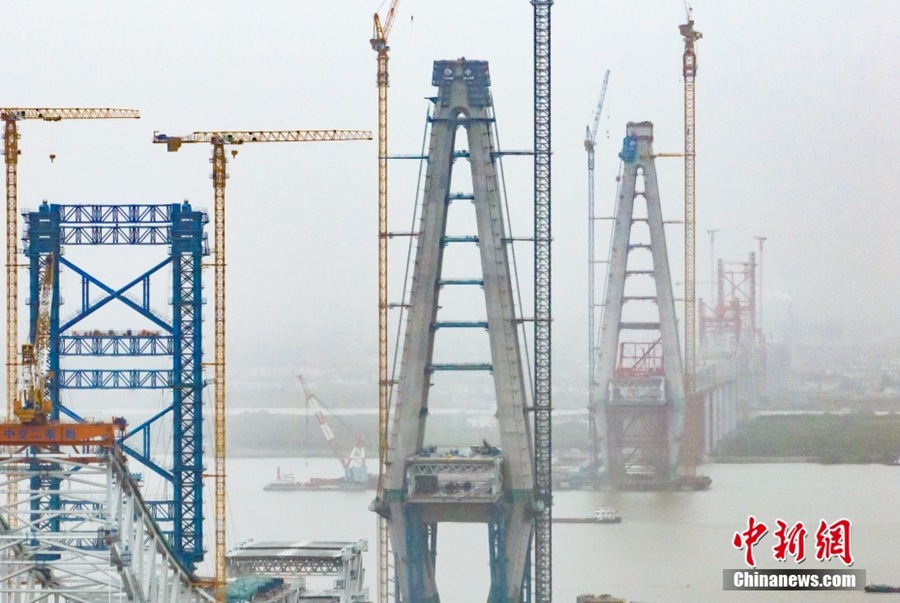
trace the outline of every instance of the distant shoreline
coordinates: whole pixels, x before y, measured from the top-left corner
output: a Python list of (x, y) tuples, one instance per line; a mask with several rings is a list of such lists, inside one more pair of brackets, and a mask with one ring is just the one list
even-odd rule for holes
[[(782, 457), (770, 456), (713, 456), (709, 458), (709, 463), (720, 464), (756, 464), (779, 463), (812, 463), (821, 464), (819, 457), (803, 456), (786, 456)], [(852, 463), (841, 463), (844, 464), (854, 464)]]
[[(819, 457), (811, 456), (726, 456), (708, 456), (705, 464), (799, 464), (803, 463), (818, 464), (885, 464), (875, 462), (867, 463), (851, 462), (823, 463)], [(227, 451), (227, 456), (231, 458), (251, 459), (256, 458), (315, 458), (326, 459), (333, 458), (329, 451), (310, 451), (309, 455), (302, 451), (288, 451), (281, 449), (269, 449), (247, 448), (242, 447)]]

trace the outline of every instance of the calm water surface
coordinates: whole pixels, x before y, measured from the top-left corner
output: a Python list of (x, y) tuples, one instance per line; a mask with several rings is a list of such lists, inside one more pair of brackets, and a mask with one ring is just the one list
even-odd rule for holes
[[(855, 569), (866, 569), (867, 582), (900, 584), (900, 467), (865, 465), (768, 464), (764, 465), (706, 465), (702, 472), (714, 478), (711, 491), (695, 493), (558, 492), (555, 496), (554, 516), (562, 517), (590, 516), (595, 502), (616, 507), (624, 519), (620, 525), (555, 525), (553, 533), (554, 602), (573, 603), (579, 593), (608, 593), (637, 602), (737, 602), (822, 601), (839, 603), (859, 601), (900, 602), (900, 595), (868, 595), (862, 592), (739, 592), (722, 590), (722, 570), (742, 568), (744, 555), (730, 543), (734, 533), (746, 529), (748, 514), (769, 525), (771, 530), (754, 549), (758, 566), (789, 569), (844, 568), (842, 562), (815, 562), (815, 530), (821, 518), (830, 523), (845, 516), (852, 521), (851, 546)], [(276, 465), (300, 477), (340, 475), (341, 469), (336, 460), (283, 458), (279, 459), (231, 459), (228, 463), (228, 546), (244, 540), (368, 540), (371, 549), (364, 559), (371, 594), (375, 593), (375, 515), (367, 510), (375, 492), (266, 492), (261, 488), (275, 477)], [(486, 600), (488, 585), (487, 531), (484, 525), (440, 524), (438, 542), (438, 581), (443, 603), (467, 603)], [(801, 520), (810, 532), (806, 537), (807, 560), (799, 566), (790, 559), (782, 564), (771, 557), (776, 518), (791, 524)]]

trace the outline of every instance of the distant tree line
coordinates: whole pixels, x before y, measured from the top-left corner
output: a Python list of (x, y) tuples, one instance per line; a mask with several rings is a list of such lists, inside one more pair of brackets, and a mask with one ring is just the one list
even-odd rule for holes
[[(720, 443), (716, 451), (716, 456), (769, 459), (804, 458), (826, 463), (893, 463), (900, 457), (900, 414), (852, 413), (848, 414), (796, 415), (776, 415), (759, 417), (747, 423)], [(323, 434), (315, 417), (287, 415), (259, 411), (243, 413), (230, 418), (227, 431), (229, 456), (298, 456), (331, 457), (333, 453)], [(429, 434), (440, 433), (440, 442), (450, 446), (480, 445), (484, 439), (493, 445), (500, 445), (495, 430), (470, 426), (465, 415), (435, 414), (429, 418), (426, 442), (437, 442)], [(350, 415), (327, 419), (342, 453), (347, 456), (361, 434), (364, 438), (368, 458), (376, 458), (378, 440), (377, 419), (372, 415)], [(583, 421), (570, 420), (554, 422), (553, 444), (556, 451), (572, 449), (587, 450), (589, 443), (587, 428)]]
[[(236, 457), (245, 456), (297, 456), (330, 457), (333, 453), (322, 432), (315, 416), (277, 414), (264, 411), (256, 411), (230, 416), (226, 432), (228, 455)], [(499, 446), (499, 439), (494, 429), (470, 426), (468, 416), (461, 414), (434, 414), (428, 418), (426, 442), (437, 442), (439, 438), (430, 438), (429, 434), (439, 433), (441, 445), (455, 446), (480, 445), (484, 439), (495, 446)], [(377, 418), (373, 415), (343, 415), (327, 417), (328, 424), (334, 433), (339, 448), (344, 455), (348, 455), (361, 434), (364, 438), (368, 458), (377, 458), (378, 434)], [(582, 421), (565, 421), (554, 424), (554, 446), (559, 450), (574, 448), (586, 450), (588, 446), (587, 425)]]
[(773, 459), (788, 457), (806, 457), (825, 463), (894, 463), (900, 456), (900, 414), (877, 415), (870, 413), (852, 413), (850, 414), (790, 415), (762, 416), (752, 420), (719, 444), (716, 454), (723, 457), (769, 457)]

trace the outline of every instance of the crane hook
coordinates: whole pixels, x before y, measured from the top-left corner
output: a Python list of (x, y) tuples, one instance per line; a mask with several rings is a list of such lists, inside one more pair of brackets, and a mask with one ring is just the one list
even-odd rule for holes
[(53, 163), (55, 161), (56, 155), (55, 153), (50, 153), (49, 156), (51, 163)]
[(236, 149), (232, 149), (231, 152), (232, 158), (234, 158), (237, 156), (238, 152)]

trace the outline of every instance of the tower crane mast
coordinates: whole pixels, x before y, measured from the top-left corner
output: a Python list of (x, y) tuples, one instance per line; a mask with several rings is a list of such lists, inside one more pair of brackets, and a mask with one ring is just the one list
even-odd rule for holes
[(684, 100), (684, 165), (685, 291), (684, 315), (685, 319), (685, 361), (684, 365), (685, 413), (685, 439), (682, 458), (687, 475), (693, 475), (699, 458), (699, 409), (694, 398), (696, 377), (696, 224), (695, 201), (695, 79), (697, 71), (697, 61), (694, 45), (703, 35), (695, 30), (691, 10), (686, 4), (687, 22), (678, 28), (684, 41), (683, 64)]
[(225, 187), (227, 178), (225, 145), (238, 145), (260, 142), (298, 142), (372, 140), (372, 135), (370, 131), (354, 130), (226, 131), (197, 131), (184, 136), (169, 136), (154, 131), (153, 143), (165, 144), (169, 152), (177, 152), (183, 143), (203, 143), (212, 145), (213, 184), (215, 199), (214, 266), (215, 278), (215, 333), (214, 337), (215, 359), (215, 406), (214, 410), (215, 448), (215, 598), (218, 603), (226, 602), (225, 486), (225, 229)]
[(534, 195), (534, 365), (533, 430), (535, 487), (534, 491), (536, 510), (534, 521), (534, 599), (536, 603), (549, 603), (552, 599), (552, 393), (552, 365), (551, 332), (552, 328), (551, 293), (551, 157), (551, 11), (553, 0), (530, 0), (533, 7), (533, 51)]
[(588, 399), (590, 439), (591, 445), (591, 466), (592, 470), (596, 468), (598, 452), (596, 445), (596, 421), (594, 404), (596, 399), (596, 374), (595, 315), (596, 302), (595, 297), (595, 223), (595, 141), (606, 93), (610, 71), (607, 69), (604, 76), (598, 101), (592, 117), (592, 122), (590, 126), (586, 126), (586, 135), (584, 144), (587, 154), (588, 178), (588, 296), (589, 382)]
[[(388, 269), (387, 265), (388, 225), (388, 98), (389, 72), (388, 67), (389, 54), (388, 37), (394, 22), (400, 0), (392, 0), (383, 23), (377, 11), (373, 17), (373, 33), (370, 43), (377, 56), (378, 124), (378, 315), (379, 337), (378, 347), (379, 367), (379, 448), (378, 497), (382, 494), (388, 446), (389, 397), (388, 362)], [(389, 594), (389, 560), (390, 550), (386, 520), (379, 515), (377, 522), (378, 554), (378, 603), (387, 603)]]

